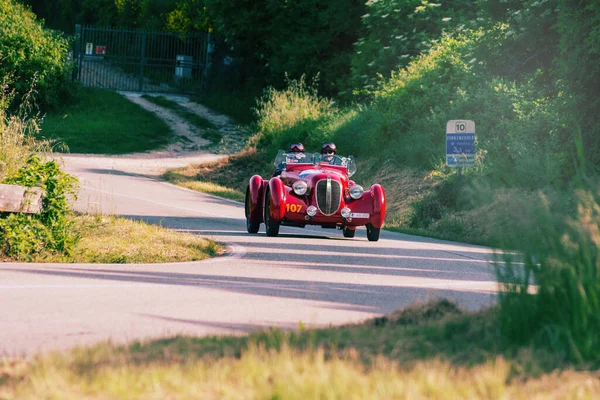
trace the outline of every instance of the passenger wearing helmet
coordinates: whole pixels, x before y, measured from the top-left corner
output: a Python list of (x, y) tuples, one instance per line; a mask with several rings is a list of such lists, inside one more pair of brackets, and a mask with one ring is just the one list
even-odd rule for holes
[(336, 145), (331, 142), (327, 142), (329, 143), (324, 143), (321, 148), (321, 162), (325, 164), (333, 164), (335, 159), (335, 155), (337, 151)]
[[(292, 143), (289, 147), (287, 157), (288, 162), (298, 162), (305, 157), (304, 151), (305, 151), (303, 144), (298, 142), (299, 143)], [(282, 162), (278, 165), (276, 170), (272, 176), (279, 176), (285, 167), (285, 163)]]

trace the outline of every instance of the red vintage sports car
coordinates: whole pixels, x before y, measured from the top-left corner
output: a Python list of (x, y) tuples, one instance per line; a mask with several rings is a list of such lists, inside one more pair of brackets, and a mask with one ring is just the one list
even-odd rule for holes
[(344, 237), (353, 238), (357, 226), (366, 226), (368, 241), (378, 241), (386, 212), (386, 201), (384, 189), (380, 184), (373, 184), (368, 192), (349, 178), (357, 171), (353, 157), (325, 156), (320, 154), (286, 153), (281, 149), (274, 160), (279, 175), (266, 180), (257, 174), (251, 177), (246, 191), (245, 204), (245, 213), (248, 233), (258, 233), (261, 222), (265, 223), (267, 236), (277, 236), (281, 225), (299, 227), (310, 225), (319, 225), (325, 228), (333, 228), (342, 229)]

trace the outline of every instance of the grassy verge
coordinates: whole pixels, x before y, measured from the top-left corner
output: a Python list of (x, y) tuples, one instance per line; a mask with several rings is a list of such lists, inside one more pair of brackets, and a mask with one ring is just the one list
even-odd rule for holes
[(210, 121), (188, 110), (176, 102), (168, 99), (163, 96), (158, 96), (142, 95), (143, 98), (155, 104), (173, 111), (179, 116), (194, 126), (199, 129), (202, 137), (211, 141), (214, 143), (218, 143), (223, 139), (223, 135), (218, 130), (216, 126)]
[[(190, 234), (173, 231), (162, 227), (112, 216), (98, 215), (79, 215), (71, 218), (79, 238), (70, 255), (60, 254), (49, 252), (38, 254), (30, 262), (90, 263), (160, 263), (192, 261), (201, 260), (224, 253), (224, 247), (212, 241)], [(12, 261), (8, 259), (0, 259), (0, 261)]]
[(163, 175), (162, 178), (174, 184), (195, 190), (220, 196), (240, 201), (244, 201), (246, 186), (250, 177), (255, 174), (260, 174), (265, 177), (270, 175), (273, 171), (270, 165), (264, 161), (264, 156), (254, 150), (245, 150), (224, 160), (213, 163), (209, 163), (200, 165), (192, 165), (182, 168), (170, 170)]
[(406, 309), (383, 318), (377, 318), (361, 324), (338, 327), (284, 332), (274, 329), (240, 337), (173, 338), (121, 346), (104, 344), (63, 353), (53, 353), (30, 360), (13, 360), (0, 363), (0, 398), (65, 398), (205, 398), (209, 399), (268, 398), (288, 399), (327, 398), (333, 399), (426, 398), (446, 399), (467, 398), (471, 399), (592, 398), (600, 391), (600, 381), (596, 373), (577, 371), (558, 357), (532, 347), (505, 347), (499, 335), (496, 311), (492, 309), (472, 314), (464, 314), (449, 302), (440, 301)]
[(157, 149), (167, 145), (172, 139), (172, 132), (165, 122), (156, 117), (153, 113), (145, 110), (113, 91), (90, 88), (80, 88), (72, 104), (66, 106), (59, 111), (46, 116), (41, 125), (40, 137), (54, 141), (55, 151), (68, 151), (74, 153), (107, 154), (122, 154), (147, 151)]

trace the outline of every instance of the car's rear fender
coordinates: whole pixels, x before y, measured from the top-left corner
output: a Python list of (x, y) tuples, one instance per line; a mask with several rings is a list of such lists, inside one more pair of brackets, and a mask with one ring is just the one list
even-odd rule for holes
[(270, 179), (269, 183), (270, 201), (269, 211), (271, 219), (276, 222), (283, 220), (285, 213), (286, 188), (282, 180), (276, 177)]
[(250, 178), (248, 189), (249, 205), (249, 215), (251, 219), (254, 223), (262, 223), (264, 218), (263, 215), (264, 199), (265, 189), (267, 181), (263, 180), (262, 176), (255, 175)]

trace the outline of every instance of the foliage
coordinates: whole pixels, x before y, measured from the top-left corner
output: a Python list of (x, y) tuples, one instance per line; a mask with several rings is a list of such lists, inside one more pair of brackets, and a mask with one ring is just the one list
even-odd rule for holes
[(305, 74), (311, 78), (320, 73), (323, 78), (322, 87), (330, 93), (335, 92), (348, 73), (348, 62), (353, 43), (358, 37), (358, 32), (360, 28), (359, 19), (363, 11), (362, 1), (354, 0), (350, 1), (338, 0), (325, 2), (314, 0), (299, 2), (283, 2), (276, 0), (253, 2), (245, 0), (206, 0), (206, 6), (216, 32), (226, 39), (224, 50), (245, 66), (247, 76), (241, 84), (245, 84), (256, 74), (265, 78), (267, 83), (280, 87), (284, 82), (286, 72), (292, 79), (298, 79)]
[[(499, 235), (505, 234), (503, 243), (505, 247), (522, 252), (522, 260), (506, 253), (497, 265), (498, 278), (507, 290), (500, 297), (500, 316), (503, 332), (507, 338), (521, 343), (533, 341), (549, 346), (553, 351), (566, 353), (573, 361), (600, 361), (600, 338), (597, 334), (600, 330), (600, 196), (597, 180), (586, 180), (584, 185), (570, 194), (538, 194), (528, 201), (521, 199), (513, 199), (502, 212), (501, 216), (510, 220), (510, 230), (520, 232), (516, 235), (501, 231)], [(498, 226), (508, 226), (502, 222)], [(515, 211), (519, 217), (515, 219)]]
[(476, 2), (472, 0), (456, 0), (435, 2), (424, 0), (401, 0), (383, 1), (371, 0), (366, 3), (367, 13), (361, 16), (364, 32), (356, 43), (351, 60), (352, 72), (346, 88), (357, 94), (368, 94), (372, 88), (376, 87), (381, 76), (389, 77), (391, 72), (407, 65), (412, 59), (425, 52), (438, 42), (443, 31), (457, 32), (468, 27), (476, 27)]
[(72, 88), (71, 75), (71, 65), (67, 61), (69, 50), (69, 41), (61, 34), (45, 29), (32, 12), (14, 0), (0, 0), (0, 77), (10, 76), (14, 77), (15, 95), (19, 98), (26, 95), (33, 85), (37, 91), (36, 102), (41, 108), (55, 107), (68, 96)]
[(257, 128), (260, 133), (250, 144), (270, 154), (276, 153), (278, 149), (287, 147), (290, 143), (299, 141), (303, 143), (309, 152), (311, 147), (316, 151), (327, 137), (330, 131), (329, 122), (335, 119), (337, 109), (330, 100), (318, 95), (315, 81), (310, 85), (306, 83), (305, 78), (301, 76), (299, 80), (288, 80), (288, 87), (280, 91), (272, 87), (267, 88), (258, 102), (256, 111), (257, 115)]
[[(598, 111), (600, 104), (599, 90), (600, 82), (600, 6), (598, 2), (578, 0), (560, 0), (561, 10), (556, 28), (560, 35), (559, 47), (560, 51), (560, 56), (557, 61), (558, 69), (558, 77), (564, 82), (568, 97), (566, 109), (572, 117), (573, 125), (581, 127), (586, 158), (597, 168), (600, 164), (600, 117)], [(564, 139), (573, 142), (574, 138), (572, 134)]]
[(205, 0), (181, 0), (176, 2), (175, 8), (165, 13), (165, 27), (167, 31), (185, 33), (189, 32), (200, 31), (206, 32), (211, 28), (205, 3)]
[(27, 187), (40, 187), (44, 193), (42, 199), (42, 212), (38, 215), (12, 214), (0, 219), (0, 240), (2, 253), (18, 260), (28, 260), (35, 254), (45, 250), (51, 250), (68, 254), (72, 249), (77, 237), (68, 218), (70, 212), (69, 199), (76, 195), (77, 179), (61, 171), (56, 161), (44, 161), (38, 155), (32, 154), (26, 161), (24, 166), (13, 175), (5, 177), (2, 183), (9, 184), (15, 184)]

